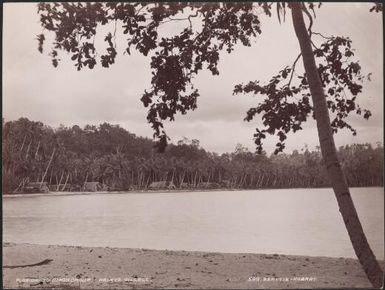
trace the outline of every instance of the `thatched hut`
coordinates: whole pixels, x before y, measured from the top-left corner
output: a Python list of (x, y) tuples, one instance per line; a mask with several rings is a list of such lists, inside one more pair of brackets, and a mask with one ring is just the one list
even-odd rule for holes
[(150, 189), (158, 190), (163, 189), (176, 189), (176, 188), (175, 184), (171, 181), (161, 181), (157, 182), (153, 182), (147, 187)]
[(54, 184), (48, 185), (49, 190), (52, 191), (71, 191), (71, 184), (67, 184), (69, 183), (65, 184)]
[(28, 184), (23, 187), (22, 191), (26, 193), (46, 193), (50, 191), (47, 185), (47, 182), (29, 182)]
[(193, 187), (193, 185), (188, 183), (184, 183), (184, 182), (180, 184), (180, 188), (184, 189), (188, 189)]
[(91, 191), (89, 192), (103, 191), (107, 190), (107, 189), (106, 185), (100, 183), (100, 182), (93, 181), (91, 182), (85, 182), (82, 188), (82, 191)]
[(214, 182), (202, 182), (198, 184), (198, 188), (209, 189), (214, 189), (219, 188), (219, 184)]

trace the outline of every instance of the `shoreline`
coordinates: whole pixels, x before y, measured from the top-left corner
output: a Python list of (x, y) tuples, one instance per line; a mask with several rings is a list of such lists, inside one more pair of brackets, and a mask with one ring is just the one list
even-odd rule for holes
[[(3, 197), (8, 198), (17, 197), (40, 196), (61, 196), (82, 195), (86, 195), (109, 194), (151, 194), (174, 193), (185, 192), (189, 193), (196, 192), (206, 192), (229, 191), (236, 191), (240, 189), (224, 189), (226, 190), (218, 189), (205, 190), (187, 189), (182, 189), (180, 190), (148, 190), (126, 191), (102, 191), (88, 192), (90, 191), (70, 192), (63, 191), (59, 192), (39, 193), (33, 193), (3, 194)], [(249, 190), (248, 188), (244, 190)]]
[[(301, 190), (308, 189), (333, 189), (330, 187), (300, 187), (298, 188), (265, 188), (247, 189), (229, 188), (207, 189), (190, 189), (156, 190), (152, 190), (120, 191), (94, 191), (96, 192), (86, 191), (73, 192), (65, 191), (54, 192), (42, 193), (20, 193), (2, 194), (3, 198), (22, 197), (45, 196), (60, 196), (83, 195), (110, 194), (144, 194), (163, 193), (196, 192), (206, 192), (231, 191), (248, 191), (271, 190), (280, 190), (297, 189)], [(375, 187), (383, 188), (383, 186), (372, 186), (369, 188), (377, 188)], [(360, 187), (350, 187), (353, 188), (362, 188)]]
[[(159, 250), (101, 247), (89, 247), (29, 244), (25, 243), (9, 243), (3, 242), (3, 284), (5, 288), (36, 288), (97, 289), (169, 288), (202, 289), (214, 288), (243, 289), (251, 288), (255, 289), (298, 288), (371, 288), (370, 284), (358, 261), (351, 258), (341, 258), (319, 257), (271, 254), (229, 253)], [(383, 267), (383, 261), (379, 261)]]

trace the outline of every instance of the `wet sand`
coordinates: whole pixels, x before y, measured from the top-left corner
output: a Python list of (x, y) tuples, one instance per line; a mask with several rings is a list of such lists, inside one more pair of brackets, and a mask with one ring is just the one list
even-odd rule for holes
[(358, 261), (354, 259), (342, 258), (312, 257), (271, 254), (239, 254), (158, 250), (64, 246), (3, 243), (3, 288), (24, 288), (107, 289), (182, 288), (198, 289), (227, 289), (302, 288), (367, 288), (371, 287)]

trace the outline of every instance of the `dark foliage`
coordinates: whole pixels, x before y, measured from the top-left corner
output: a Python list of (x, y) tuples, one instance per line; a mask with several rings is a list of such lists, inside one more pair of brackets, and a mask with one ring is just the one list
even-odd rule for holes
[[(311, 96), (305, 74), (294, 77), (294, 68), (286, 67), (275, 76), (265, 85), (260, 85), (258, 80), (245, 85), (241, 84), (235, 87), (234, 94), (242, 93), (266, 96), (263, 101), (256, 107), (248, 110), (245, 121), (251, 121), (257, 115), (262, 114), (263, 125), (266, 129), (261, 130), (257, 128), (254, 135), (258, 153), (263, 151), (262, 139), (266, 138), (266, 133), (278, 136), (279, 141), (276, 145), (275, 153), (281, 152), (285, 146), (284, 141), (290, 131), (295, 132), (302, 129), (301, 124), (307, 120), (310, 114), (315, 118), (312, 106), (310, 102)], [(345, 120), (352, 111), (368, 119), (371, 115), (370, 111), (360, 108), (356, 103), (356, 97), (361, 92), (364, 79), (359, 63), (349, 59), (354, 55), (350, 38), (336, 37), (331, 37), (318, 48), (314, 48), (314, 54), (318, 60), (318, 70), (327, 95), (327, 104), (334, 118), (331, 123), (334, 134), (340, 129), (346, 128), (352, 131), (353, 135), (357, 134), (356, 130), (349, 124)]]
[[(153, 150), (153, 141), (135, 135), (118, 126), (105, 123), (95, 126), (88, 125), (83, 128), (78, 126), (51, 128), (40, 122), (34, 122), (24, 118), (15, 121), (3, 123), (3, 151), (2, 168), (4, 192), (11, 192), (20, 187), (21, 183), (42, 181), (43, 174), (48, 171), (44, 179), (56, 191), (68, 185), (66, 190), (79, 190), (85, 181), (98, 181), (105, 184), (112, 190), (134, 190), (145, 189), (154, 181), (171, 181), (179, 188), (201, 189), (214, 188), (264, 188), (313, 187), (330, 186), (327, 177), (319, 150), (311, 151), (305, 148), (299, 152), (295, 151), (291, 154), (283, 154), (268, 156), (264, 153), (259, 155), (250, 152), (239, 143), (233, 152), (220, 155), (206, 151), (200, 147), (198, 140), (184, 138), (175, 145), (171, 143), (162, 155)], [(339, 149), (340, 158), (350, 186), (379, 186), (383, 184), (383, 147), (379, 145), (376, 149), (367, 144), (346, 146)], [(52, 163), (48, 166), (53, 152)]]

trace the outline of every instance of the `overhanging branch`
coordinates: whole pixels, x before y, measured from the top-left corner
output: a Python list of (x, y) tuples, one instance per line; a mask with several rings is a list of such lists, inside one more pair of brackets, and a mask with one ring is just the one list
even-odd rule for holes
[(295, 60), (292, 66), (291, 71), (291, 75), (289, 81), (286, 86), (289, 87), (290, 87), (291, 82), (293, 77), (296, 65), (302, 54), (303, 53), (300, 53)]

